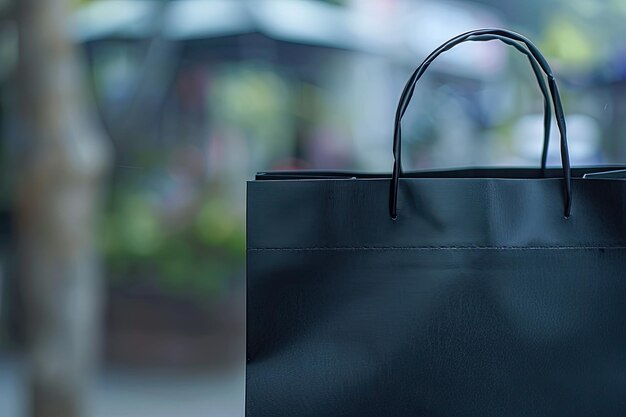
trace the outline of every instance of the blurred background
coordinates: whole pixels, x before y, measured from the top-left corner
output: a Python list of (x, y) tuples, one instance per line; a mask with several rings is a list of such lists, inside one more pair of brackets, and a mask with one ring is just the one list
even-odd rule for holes
[[(529, 36), (546, 55), (559, 79), (568, 122), (573, 164), (626, 164), (626, 0), (456, 0), (150, 0), (0, 0), (0, 417), (243, 416), (245, 347), (245, 184), (259, 170), (315, 168), (387, 172), (391, 170), (391, 132), (396, 102), (410, 73), (432, 49), (459, 32), (482, 27), (506, 27)], [(540, 165), (543, 101), (525, 56), (494, 41), (466, 43), (443, 55), (420, 82), (404, 123), (404, 167), (413, 169), (484, 165)], [(557, 146), (550, 148), (549, 164), (559, 164)]]

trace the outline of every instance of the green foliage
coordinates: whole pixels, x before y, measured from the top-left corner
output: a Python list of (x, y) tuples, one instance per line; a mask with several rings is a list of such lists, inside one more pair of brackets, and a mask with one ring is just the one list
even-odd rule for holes
[(115, 235), (110, 242), (118, 244), (121, 252), (136, 257), (148, 256), (156, 253), (161, 246), (164, 239), (163, 232), (159, 225), (159, 221), (157, 215), (147, 200), (138, 195), (129, 195), (122, 199), (119, 209), (114, 213), (113, 226), (108, 232), (115, 232)]
[(558, 16), (552, 20), (551, 24), (547, 27), (545, 37), (542, 48), (547, 55), (554, 57), (571, 66), (590, 66), (597, 60), (599, 51), (593, 44), (597, 44), (596, 40), (583, 28), (581, 23), (576, 22), (563, 16)]
[(294, 104), (289, 78), (278, 73), (275, 68), (261, 62), (247, 62), (242, 64), (224, 64), (216, 69), (209, 100), (209, 113), (215, 129), (234, 132), (250, 140), (250, 145), (255, 153), (254, 157), (261, 161), (290, 156), (290, 148), (284, 144), (291, 143), (296, 132), (292, 115)]
[(118, 190), (115, 202), (107, 217), (103, 230), (103, 243), (107, 261), (108, 271), (114, 286), (142, 284), (156, 287), (161, 291), (170, 294), (196, 298), (199, 302), (207, 302), (220, 296), (227, 290), (232, 280), (242, 274), (245, 250), (245, 234), (242, 216), (229, 210), (226, 202), (220, 194), (202, 195), (200, 207), (189, 216), (183, 215), (184, 219), (169, 219), (164, 215), (162, 206), (156, 196), (128, 189), (123, 191)]

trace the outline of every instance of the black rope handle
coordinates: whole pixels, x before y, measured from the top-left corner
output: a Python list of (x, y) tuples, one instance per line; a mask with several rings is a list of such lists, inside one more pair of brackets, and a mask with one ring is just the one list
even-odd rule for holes
[(481, 41), (498, 40), (514, 47), (520, 52), (526, 55), (530, 64), (544, 99), (544, 136), (541, 159), (541, 170), (544, 171), (546, 169), (549, 146), (552, 114), (550, 100), (550, 94), (540, 67), (530, 51), (522, 46), (520, 43), (505, 37), (497, 35), (477, 35), (479, 36), (469, 38), (470, 41)]
[[(546, 170), (549, 145), (552, 114), (550, 100), (550, 94), (546, 85), (542, 71), (531, 52), (518, 42), (506, 37), (498, 35), (477, 35), (466, 39), (469, 41), (481, 41), (498, 40), (514, 47), (520, 52), (527, 56), (528, 59), (544, 99), (544, 136), (541, 159), (541, 168), (542, 172)], [(414, 94), (415, 84), (409, 92), (408, 103)], [(400, 160), (400, 173), (402, 173), (402, 166)]]
[[(497, 35), (479, 35), (477, 36), (473, 36), (467, 39), (469, 41), (480, 41), (499, 40), (507, 44), (515, 47), (519, 51), (527, 56), (530, 63), (544, 99), (544, 123), (551, 121), (550, 95), (543, 76), (542, 71), (534, 57), (530, 51), (526, 49), (519, 43), (509, 38)], [(549, 141), (550, 123), (545, 124), (544, 144), (547, 152), (547, 145), (546, 141)], [(545, 169), (547, 154), (545, 151), (542, 155), (542, 169)], [(408, 101), (410, 102), (414, 92), (415, 84), (414, 84), (409, 93)], [(406, 107), (402, 114), (406, 111)]]
[[(503, 29), (480, 29), (467, 32), (457, 36), (444, 43), (430, 54), (414, 72), (409, 79), (404, 88), (397, 107), (395, 119), (393, 149), (394, 163), (391, 182), (389, 204), (390, 214), (393, 220), (397, 218), (397, 207), (399, 179), (401, 174), (401, 120), (408, 106), (417, 82), (429, 66), (440, 54), (465, 41), (472, 40), (476, 41), (497, 39), (504, 42), (503, 38), (525, 44), (529, 52), (533, 56), (535, 64), (539, 65), (546, 76), (558, 127), (560, 134), (561, 159), (563, 172), (565, 201), (565, 208), (564, 213), (567, 219), (571, 214), (571, 172), (565, 122), (559, 91), (552, 71), (546, 60), (535, 45), (522, 35)], [(547, 141), (544, 141), (544, 150), (547, 146)], [(543, 126), (549, 126), (548, 122)]]

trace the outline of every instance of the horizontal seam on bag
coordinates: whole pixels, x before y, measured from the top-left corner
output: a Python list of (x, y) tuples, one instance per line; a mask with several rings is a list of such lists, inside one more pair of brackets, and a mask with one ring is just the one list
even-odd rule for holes
[(375, 247), (364, 246), (360, 247), (311, 247), (289, 248), (247, 248), (248, 251), (327, 251), (358, 250), (593, 250), (597, 249), (616, 250), (625, 250), (626, 246), (425, 246), (421, 247), (401, 246)]

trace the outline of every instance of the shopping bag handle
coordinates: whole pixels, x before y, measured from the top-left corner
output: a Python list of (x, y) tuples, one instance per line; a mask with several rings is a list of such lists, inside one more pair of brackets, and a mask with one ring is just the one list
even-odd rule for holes
[[(481, 41), (498, 40), (514, 47), (520, 52), (527, 56), (532, 69), (544, 99), (544, 136), (541, 160), (541, 168), (542, 172), (546, 169), (551, 127), (552, 111), (551, 112), (550, 95), (542, 71), (532, 53), (518, 42), (507, 37), (496, 35), (477, 35), (466, 40), (470, 41)], [(414, 92), (415, 84), (409, 93), (408, 103), (410, 101)], [(400, 173), (402, 173), (402, 167), (400, 162)]]
[[(546, 170), (551, 127), (552, 112), (551, 109), (550, 94), (540, 67), (536, 60), (530, 51), (522, 46), (520, 43), (506, 37), (498, 35), (477, 35), (468, 39), (468, 41), (480, 41), (499, 40), (502, 42), (514, 47), (520, 52), (526, 55), (530, 64), (544, 99), (544, 136), (541, 160), (541, 171)], [(412, 88), (411, 95), (414, 93)]]
[[(401, 95), (396, 112), (394, 130), (393, 150), (394, 162), (390, 189), (389, 208), (392, 219), (397, 219), (397, 207), (399, 179), (402, 173), (401, 164), (401, 120), (408, 106), (417, 82), (431, 64), (440, 54), (465, 41), (477, 41), (497, 39), (504, 42), (503, 38), (525, 44), (529, 52), (533, 56), (535, 64), (539, 65), (546, 76), (558, 127), (560, 134), (560, 146), (563, 175), (563, 180), (565, 206), (564, 213), (567, 219), (571, 212), (571, 172), (567, 142), (566, 127), (560, 96), (554, 75), (547, 61), (532, 42), (520, 34), (504, 29), (480, 29), (467, 32), (450, 39), (432, 52), (413, 73), (406, 84)], [(547, 146), (547, 141), (544, 141), (544, 150)], [(544, 167), (542, 155), (542, 169)]]

